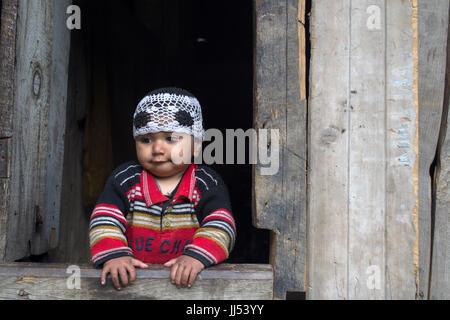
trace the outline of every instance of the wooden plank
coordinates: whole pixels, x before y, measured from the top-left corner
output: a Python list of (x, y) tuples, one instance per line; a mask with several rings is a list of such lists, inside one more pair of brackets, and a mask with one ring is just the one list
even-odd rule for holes
[[(379, 299), (384, 297), (384, 287), (377, 288), (367, 285), (366, 271), (375, 268), (382, 268), (385, 263), (385, 241), (384, 237), (386, 192), (385, 171), (386, 156), (385, 147), (385, 97), (383, 93), (385, 89), (385, 33), (384, 18), (381, 14), (385, 12), (385, 0), (362, 0), (351, 2), (350, 31), (350, 72), (349, 79), (350, 87), (348, 122), (346, 127), (349, 135), (348, 151), (348, 279), (347, 298), (352, 299), (364, 298), (369, 299)], [(384, 273), (380, 272), (380, 283), (384, 283)], [(373, 14), (373, 21), (368, 19)]]
[[(450, 256), (449, 252), (450, 234), (450, 216), (449, 212), (450, 204), (450, 130), (448, 130), (448, 124), (450, 120), (450, 115), (449, 111), (450, 105), (450, 35), (447, 31), (447, 48), (446, 71), (444, 84), (445, 88), (442, 107), (443, 111), (443, 119), (441, 126), (437, 156), (438, 156), (438, 163), (436, 173), (435, 208), (433, 225), (432, 260), (430, 271), (429, 299), (435, 299), (446, 300), (450, 299)], [(447, 24), (448, 31), (448, 15), (446, 21), (438, 20), (442, 30), (445, 30), (444, 24)], [(442, 50), (441, 55), (436, 58), (442, 60)], [(447, 12), (444, 5), (441, 10)], [(445, 18), (445, 14), (439, 13), (443, 18)], [(450, 8), (447, 1), (446, 6)]]
[(418, 286), (418, 138), (417, 63), (418, 51), (417, 42), (417, 1), (406, 2), (386, 1), (386, 115), (386, 148), (387, 152), (386, 181), (386, 251), (385, 280), (386, 299), (414, 299), (416, 295)]
[[(429, 299), (441, 299), (446, 300), (450, 299), (450, 263), (449, 246), (450, 238), (449, 234), (450, 224), (449, 214), (450, 200), (450, 130), (446, 129), (445, 140), (441, 148), (440, 155), (440, 168), (437, 179), (436, 200), (436, 204), (434, 220), (434, 234), (432, 256), (432, 262), (430, 271), (431, 275), (429, 294)], [(446, 125), (447, 127), (449, 119), (447, 117)], [(446, 100), (448, 106), (448, 96)]]
[[(245, 264), (235, 265), (223, 264), (202, 270), (193, 287), (177, 289), (169, 280), (170, 269), (159, 265), (152, 265), (147, 269), (137, 269), (137, 278), (135, 282), (119, 291), (114, 289), (109, 278), (105, 287), (100, 285), (100, 269), (95, 269), (85, 266), (78, 266), (43, 264), (16, 264), (0, 265), (0, 299), (28, 299), (32, 300), (51, 299), (104, 300), (124, 299), (193, 300), (245, 300), (272, 299), (273, 279), (273, 271), (271, 265)], [(76, 275), (80, 275), (78, 285), (75, 279)]]
[(5, 260), (14, 260), (30, 254), (40, 254), (57, 245), (63, 152), (63, 144), (67, 87), (68, 52), (70, 44), (70, 34), (66, 26), (66, 16), (65, 11), (70, 1), (18, 1), (19, 6), (16, 47), (16, 72), (11, 163), (11, 202), (9, 208)]
[(309, 218), (308, 299), (414, 299), (418, 283), (418, 178), (417, 73), (417, 35), (416, 2), (385, 1), (314, 1), (313, 8), (310, 113), (310, 133)]
[[(304, 55), (304, 46), (299, 45), (305, 27), (299, 23), (299, 16), (304, 15), (304, 1), (292, 0), (278, 2), (263, 0), (255, 1), (256, 23), (255, 72), (255, 111), (254, 116), (256, 129), (277, 129), (279, 133), (279, 170), (274, 174), (266, 175), (260, 170), (268, 166), (260, 163), (254, 166), (254, 225), (259, 228), (269, 229), (273, 231), (272, 236), (270, 260), (274, 266), (275, 278), (274, 297), (285, 300), (287, 291), (303, 291), (306, 260), (306, 184), (305, 180), (306, 162), (306, 101), (301, 99), (303, 78), (305, 73), (304, 66), (298, 58)], [(275, 146), (273, 140), (270, 145)]]
[(2, 0), (1, 17), (0, 21), (1, 25), (0, 30), (0, 138), (6, 147), (6, 151), (1, 155), (2, 166), (6, 167), (6, 171), (1, 175), (0, 182), (0, 261), (4, 261), (6, 246), (6, 238), (8, 214), (8, 210), (10, 198), (10, 189), (11, 145), (13, 108), (15, 65), (15, 45), (17, 18), (17, 0)]
[[(450, 256), (449, 252), (450, 234), (450, 221), (449, 217), (450, 199), (450, 130), (446, 130), (445, 142), (442, 146), (440, 157), (441, 165), (438, 180), (436, 194), (436, 207), (435, 212), (433, 248), (431, 275), (429, 299), (433, 299), (446, 300), (450, 299)], [(450, 118), (448, 118), (446, 124), (448, 124)]]
[(347, 297), (348, 277), (347, 272), (348, 256), (347, 252), (348, 242), (348, 151), (349, 134), (348, 125), (348, 115), (350, 111), (349, 98), (349, 84), (350, 8), (348, 0), (327, 1), (312, 1), (310, 89), (309, 114), (309, 154), (308, 228), (307, 232), (308, 246), (308, 276), (307, 299), (342, 299)]
[(10, 184), (10, 179), (0, 178), (0, 197), (1, 195), (0, 207), (0, 262), (6, 261), (5, 260), (6, 241), (8, 214), (9, 194), (10, 194), (9, 190)]
[(35, 235), (32, 247), (32, 252), (40, 253), (45, 252), (49, 249), (56, 248), (58, 244), (59, 233), (61, 198), (61, 191), (64, 156), (64, 143), (66, 127), (67, 90), (70, 47), (70, 32), (67, 28), (66, 23), (67, 14), (61, 14), (66, 11), (72, 0), (59, 0), (54, 2), (52, 40), (50, 79), (50, 96), (48, 108), (47, 131), (48, 129), (47, 154), (42, 154), (45, 171), (45, 189), (43, 199), (43, 224), (41, 230)]
[(430, 169), (435, 157), (441, 122), (444, 98), (445, 68), (447, 51), (448, 17), (449, 0), (439, 0), (431, 2), (419, 0), (418, 5), (419, 57), (418, 65), (419, 89), (419, 206), (419, 299), (428, 299), (428, 293), (430, 272), (431, 242), (431, 219), (433, 207), (432, 202), (432, 187)]
[[(16, 83), (14, 111), (14, 127), (12, 143), (12, 177), (10, 190), (11, 194), (11, 203), (8, 211), (9, 215), (7, 232), (6, 260), (14, 260), (29, 254), (29, 248), (34, 227), (34, 214), (36, 201), (33, 190), (39, 190), (35, 178), (40, 174), (37, 166), (38, 160), (38, 141), (33, 141), (39, 137), (39, 125), (40, 121), (39, 112), (43, 103), (35, 98), (35, 94), (31, 95), (33, 91), (33, 76), (36, 80), (36, 93), (41, 95), (39, 84), (45, 85), (41, 75), (41, 70), (38, 64), (30, 65), (31, 55), (31, 47), (27, 57), (26, 48), (36, 44), (42, 34), (48, 32), (48, 30), (37, 31), (42, 28), (48, 28), (50, 21), (46, 23), (36, 15), (33, 15), (33, 8), (30, 10), (19, 1), (19, 16), (17, 28), (16, 57), (17, 61), (16, 70)], [(35, 52), (35, 60), (46, 61), (41, 57), (43, 45), (49, 50), (47, 43), (42, 42)], [(36, 32), (25, 34), (27, 22), (31, 25), (40, 25)], [(34, 172), (34, 175), (25, 175), (25, 172)], [(26, 137), (23, 135), (25, 126), (27, 128)], [(38, 5), (38, 1), (30, 4)], [(22, 181), (17, 178), (21, 177)]]

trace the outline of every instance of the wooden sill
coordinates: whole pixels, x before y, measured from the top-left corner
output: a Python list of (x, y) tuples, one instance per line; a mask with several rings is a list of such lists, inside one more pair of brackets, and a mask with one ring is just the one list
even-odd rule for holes
[(0, 299), (19, 299), (54, 300), (58, 299), (71, 300), (106, 300), (117, 299), (121, 300), (134, 299), (181, 300), (231, 300), (235, 299), (250, 300), (265, 300), (273, 298), (273, 270), (271, 265), (259, 264), (222, 264), (203, 270), (199, 275), (193, 287), (177, 289), (169, 280), (170, 269), (159, 265), (152, 265), (147, 269), (137, 269), (137, 278), (135, 282), (119, 291), (115, 290), (109, 278), (105, 286), (100, 286), (100, 270), (87, 265), (52, 264), (32, 263), (9, 263), (0, 265)]

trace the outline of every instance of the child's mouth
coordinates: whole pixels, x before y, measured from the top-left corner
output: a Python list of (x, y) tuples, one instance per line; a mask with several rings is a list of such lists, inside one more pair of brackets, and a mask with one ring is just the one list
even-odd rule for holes
[(167, 160), (153, 160), (152, 163), (159, 164), (165, 163), (169, 161)]

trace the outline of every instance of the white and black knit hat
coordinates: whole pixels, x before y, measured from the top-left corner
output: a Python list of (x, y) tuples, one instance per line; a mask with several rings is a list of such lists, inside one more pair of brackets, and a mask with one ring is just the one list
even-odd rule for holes
[(183, 133), (191, 135), (198, 139), (203, 140), (204, 131), (201, 107), (198, 99), (188, 91), (183, 89), (172, 87), (168, 87), (152, 91), (143, 98), (139, 103), (134, 113), (133, 130), (133, 134), (134, 138), (140, 135), (159, 132), (170, 132)]

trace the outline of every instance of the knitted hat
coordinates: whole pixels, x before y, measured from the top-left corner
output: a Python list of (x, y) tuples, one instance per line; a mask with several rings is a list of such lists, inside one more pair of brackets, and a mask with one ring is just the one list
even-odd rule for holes
[(186, 90), (173, 87), (168, 87), (155, 90), (146, 95), (139, 103), (134, 114), (133, 129), (133, 134), (134, 138), (140, 135), (145, 135), (149, 133), (163, 132), (172, 132), (189, 134), (202, 141), (204, 133), (201, 107), (196, 97)]

